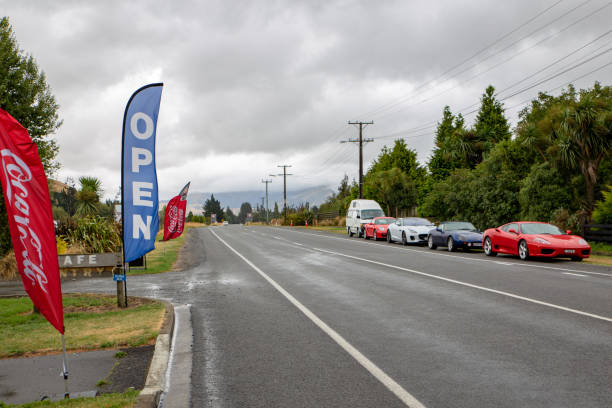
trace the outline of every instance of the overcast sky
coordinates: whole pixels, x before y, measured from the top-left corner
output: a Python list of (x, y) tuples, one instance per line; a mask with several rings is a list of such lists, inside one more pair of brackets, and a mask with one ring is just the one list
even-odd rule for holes
[[(335, 188), (345, 173), (351, 178), (358, 178), (358, 147), (341, 141), (359, 136), (357, 128), (346, 123), (350, 120), (375, 121), (363, 133), (377, 140), (364, 146), (365, 168), (376, 157), (383, 145), (392, 145), (395, 138), (406, 137), (407, 145), (417, 151), (420, 162), (425, 164), (433, 147), (434, 129), (446, 104), (453, 112), (474, 110), (485, 87), (490, 83), (500, 91), (526, 79), (500, 94), (501, 99), (539, 82), (543, 83), (503, 101), (507, 116), (514, 126), (522, 104), (541, 91), (559, 92), (571, 80), (579, 87), (590, 87), (596, 79), (608, 86), (612, 77), (612, 36), (612, 2), (604, 0), (436, 1), (429, 0), (381, 1), (92, 1), (31, 1), (0, 0), (0, 13), (8, 16), (21, 49), (34, 56), (44, 71), (60, 108), (59, 115), (65, 122), (55, 136), (60, 147), (58, 180), (88, 175), (101, 178), (106, 197), (113, 197), (120, 187), (121, 142), (123, 111), (132, 92), (150, 82), (164, 82), (157, 134), (157, 170), (161, 200), (177, 194), (188, 179), (192, 182), (192, 191), (225, 191), (265, 189), (260, 180), (280, 171), (277, 165), (292, 164), (289, 190), (324, 184)], [(282, 180), (275, 178), (270, 189), (282, 190)], [(472, 123), (476, 114), (468, 114), (467, 123)]]

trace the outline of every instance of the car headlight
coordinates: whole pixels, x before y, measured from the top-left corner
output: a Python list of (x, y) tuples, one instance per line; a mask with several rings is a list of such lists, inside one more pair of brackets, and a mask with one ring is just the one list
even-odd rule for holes
[(380, 231), (384, 231), (384, 227), (380, 226), (382, 227), (378, 227), (379, 232)]
[(463, 241), (467, 240), (466, 239), (464, 236), (460, 235), (458, 236), (459, 240)]
[(588, 242), (587, 241), (583, 239), (579, 239), (579, 241), (578, 241), (580, 245), (588, 245)]
[(550, 244), (550, 242), (542, 238), (538, 237), (536, 237), (535, 239), (534, 237), (534, 242), (542, 244)]

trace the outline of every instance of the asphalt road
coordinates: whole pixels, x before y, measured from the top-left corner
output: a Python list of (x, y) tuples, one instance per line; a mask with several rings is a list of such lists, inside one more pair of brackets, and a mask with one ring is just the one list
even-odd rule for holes
[[(229, 226), (194, 230), (189, 250), (197, 257), (197, 266), (183, 272), (129, 278), (129, 293), (165, 298), (189, 309), (192, 332), (191, 395), (181, 392), (183, 404), (201, 407), (612, 407), (612, 269), (564, 261), (523, 261), (510, 257), (487, 258), (481, 253), (456, 253), (370, 241), (314, 231), (278, 228)], [(65, 290), (86, 290), (91, 281), (64, 285)], [(172, 364), (172, 373), (185, 375), (185, 365), (179, 359)], [(113, 289), (112, 281), (96, 286), (96, 290)]]

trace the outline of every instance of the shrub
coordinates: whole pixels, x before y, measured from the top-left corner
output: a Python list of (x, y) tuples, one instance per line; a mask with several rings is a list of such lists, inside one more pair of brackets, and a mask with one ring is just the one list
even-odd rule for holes
[(553, 212), (550, 222), (551, 223), (559, 227), (563, 231), (570, 230), (574, 234), (581, 234), (582, 232), (581, 224), (580, 220), (584, 217), (583, 211), (572, 213), (566, 209), (560, 208)]
[(603, 200), (596, 203), (595, 208), (592, 214), (592, 222), (595, 224), (612, 224), (612, 186), (607, 186), (608, 191), (602, 191), (604, 198)]
[(68, 242), (72, 245), (81, 245), (86, 251), (94, 253), (113, 252), (118, 252), (121, 248), (121, 237), (118, 225), (107, 219), (97, 216), (93, 217), (85, 217), (78, 220), (75, 228), (68, 232), (67, 236)]
[(571, 208), (573, 201), (572, 187), (568, 185), (567, 179), (556, 168), (547, 162), (533, 166), (528, 176), (521, 181), (521, 188), (519, 194), (519, 201), (521, 209), (521, 218), (526, 220), (543, 221), (549, 220), (554, 211), (560, 208)]
[(12, 249), (5, 254), (3, 258), (0, 259), (0, 278), (7, 280), (16, 278), (18, 273), (15, 255)]

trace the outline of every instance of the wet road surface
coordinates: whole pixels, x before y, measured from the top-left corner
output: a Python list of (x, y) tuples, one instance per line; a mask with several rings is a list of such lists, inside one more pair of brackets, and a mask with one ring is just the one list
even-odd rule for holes
[[(192, 332), (191, 395), (181, 395), (184, 406), (205, 407), (391, 407), (414, 406), (439, 407), (612, 407), (612, 269), (561, 261), (522, 261), (509, 257), (486, 258), (482, 253), (457, 253), (369, 241), (329, 233), (283, 228), (229, 226), (192, 230), (189, 246), (193, 266), (185, 271), (159, 275), (127, 277), (129, 294), (167, 299), (189, 311), (187, 320)], [(64, 291), (114, 291), (114, 282), (107, 280), (64, 283)], [(184, 374), (180, 360), (176, 358), (171, 372)]]

